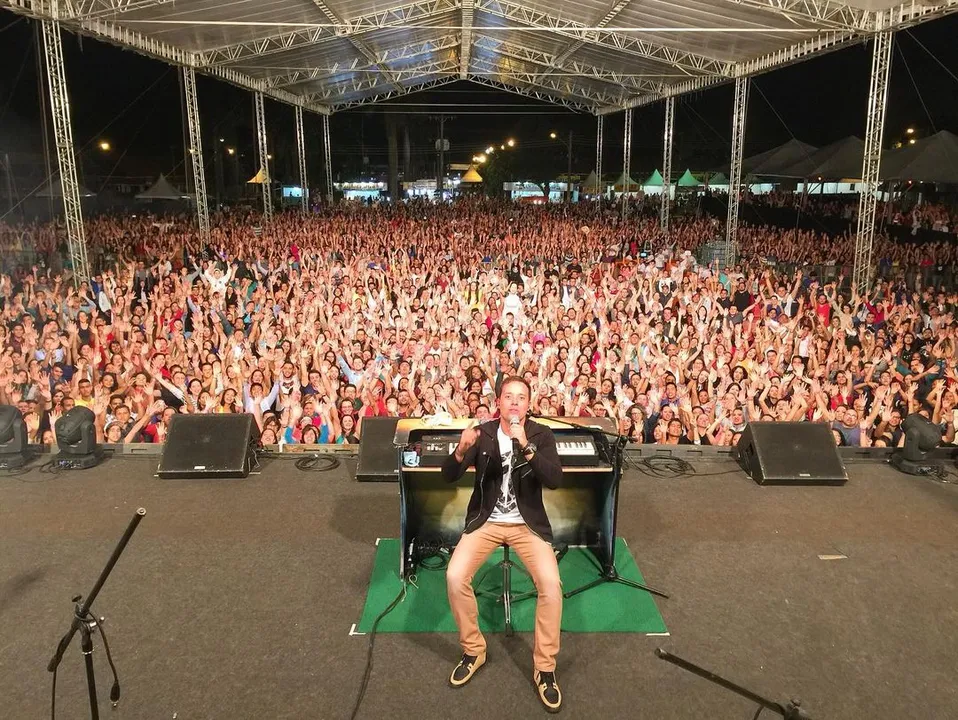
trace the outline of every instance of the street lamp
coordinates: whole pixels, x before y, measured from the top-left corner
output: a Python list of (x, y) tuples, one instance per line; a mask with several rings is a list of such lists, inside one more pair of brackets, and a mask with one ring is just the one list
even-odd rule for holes
[(481, 154), (477, 157), (477, 161), (480, 163), (485, 163), (487, 159), (487, 157), (485, 154)]
[(914, 138), (910, 138), (912, 139), (909, 139), (909, 144), (913, 145), (914, 143), (915, 145), (916, 141)]
[(490, 146), (486, 148), (486, 151), (485, 151), (487, 155), (492, 154), (493, 154), (495, 148), (492, 146)]
[(235, 149), (231, 147), (228, 147), (227, 149), (227, 153), (232, 156), (233, 155), (235, 154)]
[(500, 150), (505, 150), (505, 145), (503, 144), (501, 145), (500, 146)]
[(906, 133), (910, 135), (914, 134), (914, 128), (909, 127), (908, 129), (907, 127)]
[(104, 152), (107, 152), (111, 150), (111, 145), (107, 140), (103, 140), (98, 143), (99, 149)]
[(554, 131), (549, 133), (551, 134), (549, 135), (551, 139), (556, 139), (557, 137), (556, 131), (555, 133)]
[(512, 139), (508, 139), (506, 144), (511, 148), (512, 147), (514, 147), (515, 143), (516, 142)]

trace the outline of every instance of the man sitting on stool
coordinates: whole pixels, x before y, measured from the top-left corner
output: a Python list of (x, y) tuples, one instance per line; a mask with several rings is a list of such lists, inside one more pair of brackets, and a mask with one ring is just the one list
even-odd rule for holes
[(552, 546), (552, 530), (542, 502), (542, 486), (553, 489), (558, 486), (562, 473), (554, 436), (550, 429), (527, 419), (531, 392), (529, 384), (522, 377), (510, 376), (503, 380), (498, 398), (499, 420), (471, 426), (463, 430), (457, 449), (445, 461), (442, 468), (443, 477), (451, 483), (459, 479), (469, 466), (475, 465), (476, 482), (467, 510), (465, 528), (447, 568), (447, 588), (451, 609), (459, 630), (463, 656), (450, 677), (453, 687), (464, 686), (486, 662), (486, 643), (478, 625), (478, 609), (472, 581), (476, 572), (496, 548), (505, 543), (515, 550), (533, 579), (537, 592), (534, 651), (534, 680), (540, 699), (550, 713), (561, 709), (561, 694), (555, 676), (555, 659), (559, 649), (562, 608), (562, 593), (557, 563)]

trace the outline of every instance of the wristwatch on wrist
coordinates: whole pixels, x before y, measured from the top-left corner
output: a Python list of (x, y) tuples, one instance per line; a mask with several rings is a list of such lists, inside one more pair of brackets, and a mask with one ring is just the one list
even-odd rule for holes
[(533, 443), (529, 442), (524, 447), (520, 448), (523, 455), (534, 454), (537, 450), (537, 446)]

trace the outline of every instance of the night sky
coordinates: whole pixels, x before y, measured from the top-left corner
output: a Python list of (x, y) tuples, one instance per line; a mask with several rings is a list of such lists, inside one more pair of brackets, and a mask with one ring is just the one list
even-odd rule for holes
[[(334, 115), (331, 122), (335, 176), (345, 179), (387, 162), (384, 112), (407, 114), (397, 119), (410, 125), (413, 165), (422, 177), (432, 174), (437, 123), (430, 117), (441, 111), (453, 117), (445, 123), (453, 162), (465, 162), (488, 145), (513, 137), (524, 151), (554, 156), (556, 173), (565, 172), (565, 137), (573, 131), (573, 171), (588, 172), (594, 167), (596, 118), (466, 82), (458, 82), (427, 92), (408, 95), (383, 106), (371, 106)], [(81, 151), (81, 168), (100, 177), (149, 176), (161, 172), (183, 176), (183, 142), (179, 80), (175, 68), (88, 38), (64, 34), (64, 49), (73, 116), (74, 139)], [(870, 45), (860, 44), (752, 79), (746, 135), (746, 156), (795, 138), (820, 146), (852, 134), (862, 137), (871, 54)], [(900, 138), (910, 125), (922, 135), (944, 129), (958, 131), (958, 14), (896, 34), (885, 144)], [(0, 10), (0, 153), (39, 153), (41, 148), (34, 22)], [(679, 98), (676, 107), (674, 168), (708, 169), (726, 163), (730, 146), (731, 84)], [(248, 92), (197, 74), (205, 147), (220, 143), (237, 148), (236, 173), (252, 173), (254, 149), (252, 95)], [(634, 111), (633, 167), (635, 176), (661, 165), (663, 107), (660, 103)], [(296, 175), (293, 110), (267, 99), (267, 120), (277, 177), (293, 179)], [(622, 167), (622, 113), (606, 117), (604, 166), (610, 174)], [(321, 120), (306, 114), (309, 172), (314, 180), (321, 176)], [(109, 153), (98, 151), (97, 141), (107, 139), (113, 147)], [(563, 142), (550, 141), (549, 132), (556, 131)]]

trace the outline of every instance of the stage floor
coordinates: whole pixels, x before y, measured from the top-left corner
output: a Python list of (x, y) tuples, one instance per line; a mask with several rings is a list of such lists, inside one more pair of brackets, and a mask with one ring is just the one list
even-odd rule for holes
[[(349, 634), (362, 611), (377, 538), (398, 536), (398, 487), (394, 484), (359, 484), (351, 480), (352, 460), (331, 473), (301, 474), (288, 459), (264, 460), (261, 474), (237, 481), (162, 481), (153, 477), (157, 457), (114, 457), (95, 470), (51, 476), (38, 473), (0, 478), (0, 715), (11, 720), (35, 720), (49, 715), (50, 676), (44, 668), (71, 615), (71, 595), (87, 592), (137, 507), (148, 513), (98, 599), (121, 679), (124, 697), (115, 713), (108, 710), (109, 674), (97, 637), (97, 673), (104, 716), (120, 719), (349, 718), (365, 665), (368, 638)], [(849, 464), (850, 482), (844, 487), (758, 487), (741, 474), (658, 481), (629, 470), (621, 485), (619, 526), (648, 582), (671, 593), (671, 600), (655, 600), (671, 633), (668, 637), (614, 634), (563, 634), (558, 669), (567, 717), (630, 718), (751, 718), (755, 711), (747, 702), (652, 656), (662, 646), (779, 702), (797, 695), (813, 718), (958, 718), (958, 531), (958, 486), (904, 476), (874, 461)], [(531, 686), (531, 634), (489, 636), (490, 663), (467, 688), (452, 690), (446, 679), (460, 652), (454, 634), (378, 635), (373, 673), (361, 718), (537, 717), (544, 714)], [(89, 718), (77, 639), (64, 660), (58, 682), (58, 718)], [(697, 466), (699, 473), (730, 469), (728, 461)]]

